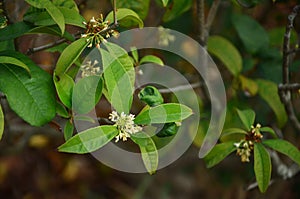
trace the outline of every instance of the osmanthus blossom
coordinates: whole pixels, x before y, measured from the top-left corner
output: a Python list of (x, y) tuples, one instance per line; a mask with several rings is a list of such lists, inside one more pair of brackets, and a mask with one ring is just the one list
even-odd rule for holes
[(109, 119), (116, 124), (113, 125), (116, 126), (119, 132), (119, 134), (114, 138), (116, 138), (115, 142), (117, 142), (120, 140), (126, 141), (130, 136), (132, 134), (138, 133), (138, 132), (142, 131), (142, 127), (135, 124), (134, 123), (135, 115), (131, 114), (127, 115), (123, 112), (119, 115), (116, 111), (113, 111), (113, 112), (109, 114)]

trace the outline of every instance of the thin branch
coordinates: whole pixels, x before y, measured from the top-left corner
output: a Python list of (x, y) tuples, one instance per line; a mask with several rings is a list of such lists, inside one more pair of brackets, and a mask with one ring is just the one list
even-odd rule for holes
[(206, 29), (207, 33), (209, 33), (211, 28), (211, 26), (214, 20), (218, 9), (221, 2), (221, 0), (215, 0), (212, 5), (209, 11), (206, 22)]
[(294, 83), (292, 84), (279, 84), (278, 87), (279, 91), (298, 91), (300, 88), (300, 83)]
[(290, 39), (293, 28), (294, 21), (297, 15), (299, 14), (300, 10), (300, 5), (296, 5), (298, 6), (295, 6), (292, 12), (288, 17), (288, 22), (286, 28), (286, 30), (284, 36), (283, 49), (283, 53), (282, 74), (283, 84), (282, 84), (278, 86), (279, 94), (281, 100), (285, 106), (286, 111), (288, 115), (288, 117), (296, 130), (300, 131), (300, 123), (296, 116), (291, 99), (291, 90), (293, 90), (299, 88), (298, 84), (290, 84), (289, 81), (289, 75), (290, 55), (291, 55), (290, 50)]
[(61, 39), (60, 39), (54, 42), (44, 45), (32, 48), (29, 48), (26, 53), (26, 55), (31, 55), (37, 52), (45, 50), (53, 47), (63, 43), (67, 41), (67, 39), (63, 38)]
[(112, 23), (116, 26), (118, 26), (117, 18), (116, 13), (117, 11), (116, 0), (113, 0), (113, 16), (114, 22)]
[(204, 0), (197, 0), (197, 11), (198, 27), (198, 38), (199, 42), (202, 46), (206, 46), (206, 36), (205, 19), (205, 5)]
[(192, 89), (197, 88), (203, 86), (203, 83), (201, 82), (198, 82), (194, 83), (186, 85), (182, 85), (171, 88), (163, 89), (159, 89), (157, 90), (161, 93), (169, 93), (181, 91), (186, 90), (190, 90), (188, 89), (194, 88)]

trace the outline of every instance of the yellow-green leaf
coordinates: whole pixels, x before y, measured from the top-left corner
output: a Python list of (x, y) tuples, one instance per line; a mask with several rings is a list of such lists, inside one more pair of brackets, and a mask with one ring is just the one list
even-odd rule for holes
[(240, 53), (232, 43), (226, 39), (220, 36), (212, 36), (208, 38), (208, 41), (207, 46), (209, 53), (210, 53), (219, 59), (234, 76), (237, 76), (240, 72), (242, 68), (242, 59)]

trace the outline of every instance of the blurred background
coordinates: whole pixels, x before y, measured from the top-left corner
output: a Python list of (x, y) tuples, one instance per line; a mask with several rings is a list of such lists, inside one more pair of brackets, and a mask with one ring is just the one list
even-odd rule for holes
[[(238, 156), (232, 154), (218, 165), (208, 170), (202, 160), (198, 158), (198, 152), (207, 124), (206, 120), (201, 121), (198, 134), (195, 142), (182, 157), (169, 166), (158, 171), (153, 175), (124, 173), (107, 167), (90, 155), (82, 155), (59, 153), (56, 148), (64, 142), (63, 134), (60, 130), (66, 121), (57, 117), (53, 122), (40, 128), (32, 127), (24, 122), (10, 110), (5, 99), (1, 99), (5, 116), (5, 129), (4, 136), (0, 143), (0, 198), (47, 199), (104, 199), (108, 198), (117, 199), (195, 199), (201, 198), (214, 199), (279, 198), (300, 198), (300, 175), (296, 174), (293, 178), (286, 180), (281, 179), (276, 173), (276, 166), (273, 170), (272, 183), (265, 194), (261, 194), (256, 187), (249, 189), (249, 185), (255, 185), (255, 178), (253, 170), (253, 161), (249, 163), (241, 163)], [(266, 0), (250, 9), (243, 8), (234, 1), (222, 0), (211, 30), (211, 35), (221, 35), (233, 42), (243, 56), (243, 73), (249, 77), (266, 79), (277, 83), (281, 83), (281, 70), (282, 56), (281, 49), (284, 31), (287, 21), (287, 17), (295, 5), (300, 2), (293, 0), (283, 0), (274, 2)], [(276, 128), (276, 119), (267, 105), (258, 97), (249, 95), (246, 90), (238, 90), (232, 82), (232, 78), (222, 64), (216, 60), (225, 82), (228, 96), (228, 115), (225, 126), (229, 126), (236, 122), (232, 115), (232, 107), (245, 107), (247, 103), (256, 111), (259, 122)], [(144, 16), (145, 26), (162, 26), (176, 30), (197, 39), (198, 29), (197, 20), (196, 1), (186, 1), (189, 9), (171, 20), (162, 20), (166, 11), (154, 0), (150, 0), (150, 4), (148, 14)], [(233, 27), (231, 17), (233, 13), (240, 13), (249, 15), (260, 23), (268, 33), (270, 41), (270, 48), (255, 55), (246, 52)], [(87, 20), (102, 13), (104, 16), (112, 10), (112, 3), (108, 0), (75, 0), (82, 15)], [(140, 52), (144, 54), (154, 53), (163, 59), (165, 63), (177, 69), (192, 81), (198, 78), (193, 70), (184, 60), (178, 59), (167, 53), (150, 51)], [(59, 38), (46, 35), (26, 35), (16, 40), (16, 45), (20, 51), (24, 53), (30, 48), (46, 44), (54, 41)], [(10, 23), (20, 21), (27, 8), (27, 4), (22, 0), (4, 0), (2, 2)], [(59, 54), (48, 52), (38, 52), (30, 56), (37, 64), (51, 74)], [(282, 130), (276, 129), (288, 140), (297, 146), (300, 146), (299, 132), (295, 132), (289, 122)], [(203, 113), (209, 115), (209, 106), (200, 88), (195, 89), (204, 102), (200, 106)], [(293, 73), (291, 77), (292, 81), (299, 82), (299, 62), (295, 61), (291, 68)], [(96, 107), (106, 114), (110, 107), (105, 107), (105, 101)], [(207, 0), (205, 9), (207, 13), (213, 1)], [(297, 44), (297, 32), (293, 32), (292, 43)], [(67, 26), (68, 31), (76, 34), (79, 30)], [(172, 101), (172, 94), (164, 94), (167, 101)], [(299, 102), (295, 101), (296, 111), (299, 111)], [(291, 162), (283, 158), (284, 163), (290, 164)], [(298, 24), (297, 19), (295, 26), (300, 28)]]

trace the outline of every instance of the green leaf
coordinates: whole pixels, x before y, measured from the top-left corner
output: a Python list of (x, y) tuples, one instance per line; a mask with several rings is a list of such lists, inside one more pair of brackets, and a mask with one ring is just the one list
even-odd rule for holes
[(13, 54), (14, 58), (16, 58), (23, 62), (30, 69), (31, 73), (31, 78), (25, 70), (17, 66), (8, 64), (0, 64), (0, 89), (6, 96), (9, 104), (12, 109), (22, 118), (31, 125), (36, 126), (40, 126), (45, 124), (52, 120), (55, 115), (56, 111), (56, 105), (55, 94), (52, 82), (50, 75), (43, 70), (39, 67), (34, 64), (29, 58), (20, 53), (14, 51), (12, 52), (4, 52), (0, 53), (0, 57), (2, 55)]
[(87, 43), (86, 38), (81, 38), (72, 43), (67, 47), (64, 50), (60, 56), (57, 62), (55, 71), (56, 75), (60, 76), (61, 74), (66, 72), (73, 63), (75, 62), (86, 47), (88, 45), (88, 41)]
[(146, 56), (145, 56), (141, 59), (139, 63), (141, 64), (146, 63), (155, 63), (159, 65), (164, 66), (164, 64), (162, 60), (158, 57), (153, 55), (148, 55)]
[(217, 144), (204, 158), (204, 160), (206, 164), (207, 168), (210, 168), (214, 166), (220, 162), (225, 158), (231, 153), (236, 150), (236, 147), (234, 146), (234, 142), (224, 142), (226, 143)]
[(156, 106), (144, 111), (138, 115), (137, 116), (134, 121), (137, 124), (144, 124), (163, 123), (167, 123), (181, 121), (193, 114), (192, 110), (188, 107), (184, 105), (180, 104), (172, 103), (166, 103), (168, 104), (163, 104)]
[(261, 192), (265, 192), (267, 189), (268, 188), (271, 176), (271, 161), (269, 153), (267, 151), (264, 146), (260, 143), (255, 143), (254, 146), (254, 169), (256, 178), (258, 185), (259, 188)]
[(170, 123), (168, 123), (164, 124), (163, 128), (155, 135), (158, 137), (167, 137), (175, 135), (178, 131), (179, 126), (174, 122)]
[(79, 12), (76, 2), (73, 0), (53, 0), (53, 3), (55, 6), (62, 7), (74, 10), (78, 12)]
[[(140, 27), (138, 28), (142, 28), (144, 25), (144, 24), (142, 20), (137, 13), (130, 9), (124, 8), (118, 8), (116, 14), (119, 25), (124, 27), (126, 28), (130, 28), (130, 27), (138, 25)], [(109, 22), (113, 23), (113, 12), (110, 12), (107, 16), (105, 20), (109, 21)]]
[(169, 0), (162, 0), (163, 6), (166, 7), (168, 3)]
[(224, 38), (219, 36), (212, 36), (208, 38), (208, 41), (207, 46), (209, 53), (210, 53), (215, 56), (221, 61), (222, 61), (229, 71), (235, 76), (236, 76), (241, 72), (242, 68), (242, 58), (239, 52), (236, 48), (231, 42)]
[[(30, 22), (31, 23), (37, 26), (51, 26), (56, 24), (56, 23), (53, 19), (48, 13), (48, 12), (38, 9), (39, 10), (32, 10), (31, 12), (27, 12), (24, 17), (24, 21)], [(85, 25), (82, 23), (86, 21), (85, 20), (76, 10), (63, 7), (58, 7), (59, 11), (63, 14), (64, 18), (66, 24), (71, 25), (77, 26), (78, 27), (85, 28)], [(61, 32), (60, 30), (60, 34), (61, 36)]]
[(255, 112), (252, 110), (251, 109), (241, 110), (236, 109), (240, 119), (241, 119), (242, 122), (247, 131), (250, 131), (251, 127), (254, 123), (255, 117)]
[(246, 76), (240, 75), (239, 74), (239, 78), (241, 85), (241, 89), (245, 92), (249, 93), (251, 96), (255, 96), (256, 95), (258, 91), (258, 87), (257, 83), (253, 80), (245, 77)]
[(7, 56), (0, 56), (0, 64), (10, 64), (21, 67), (21, 68), (25, 69), (28, 73), (30, 76), (30, 70), (27, 66), (26, 64), (19, 60), (13, 57)]
[[(40, 0), (36, 1), (32, 0), (27, 0), (25, 1), (34, 7), (41, 9), (46, 9), (46, 10), (51, 17), (59, 27), (60, 29), (62, 34), (64, 33), (65, 29), (65, 20), (64, 16), (60, 10), (49, 0)], [(46, 24), (49, 25), (54, 25), (52, 24)], [(38, 19), (40, 18), (35, 18)]]
[[(57, 36), (61, 36), (61, 33), (59, 27), (56, 25), (52, 26), (40, 26), (32, 29), (27, 32), (26, 34), (47, 34)], [(75, 40), (73, 35), (72, 35), (66, 31), (65, 31), (63, 35), (63, 37), (70, 41), (74, 41)]]
[(72, 78), (66, 74), (63, 74), (57, 77), (55, 73), (53, 78), (57, 93), (61, 101), (66, 107), (71, 108), (72, 108), (72, 95), (74, 84), (75, 84)]
[(4, 114), (3, 113), (1, 103), (0, 105), (0, 140), (1, 140), (3, 135), (4, 129)]
[(141, 19), (145, 19), (148, 14), (149, 7), (150, 3), (150, 0), (133, 0), (135, 1), (129, 0), (120, 0), (116, 1), (117, 8), (126, 8), (130, 9), (134, 11), (138, 14)]
[(278, 137), (273, 129), (269, 127), (263, 127), (259, 129), (261, 133), (262, 132), (267, 132), (271, 134), (274, 138), (277, 138)]
[(279, 139), (271, 139), (263, 141), (263, 144), (273, 149), (274, 150), (279, 152), (287, 156), (295, 162), (300, 166), (300, 151), (293, 145), (289, 142), (285, 140)]
[(137, 47), (132, 47), (130, 48), (132, 56), (134, 60), (135, 63), (136, 61), (136, 64), (139, 60), (138, 52), (136, 48)]
[(72, 137), (74, 129), (74, 126), (71, 122), (71, 120), (67, 120), (67, 121), (64, 128), (64, 137), (66, 141), (70, 139)]
[(75, 115), (73, 119), (75, 120), (73, 121), (83, 121), (91, 123), (95, 123), (96, 122), (93, 118), (86, 115)]
[(274, 112), (276, 116), (279, 127), (283, 127), (286, 124), (287, 120), (287, 115), (283, 104), (282, 104), (280, 99), (278, 95), (278, 90), (277, 85), (273, 82), (265, 80), (258, 79), (256, 82), (257, 83), (259, 88), (258, 92), (259, 94), (267, 103), (272, 109)]
[(119, 133), (116, 127), (111, 125), (102, 125), (104, 126), (100, 126), (88, 129), (77, 134), (71, 138), (57, 149), (61, 152), (75, 153), (80, 154), (89, 153), (97, 150), (105, 145), (115, 137)]
[(105, 47), (109, 50), (107, 51), (100, 48), (100, 51), (102, 58), (104, 69), (104, 77), (107, 90), (108, 98), (112, 105), (119, 113), (123, 112), (127, 114), (131, 108), (132, 100), (132, 94), (134, 90), (135, 73), (132, 62), (129, 56), (126, 51), (117, 45), (112, 43), (105, 43)]
[(13, 24), (12, 24), (2, 29), (0, 29), (0, 41), (4, 41), (14, 39), (20, 36), (21, 36), (26, 33), (34, 27), (33, 25), (23, 22), (18, 22)]
[(102, 79), (98, 76), (90, 76), (81, 79), (76, 83), (73, 89), (72, 106), (73, 110), (77, 113), (81, 114), (85, 114), (89, 112), (93, 109), (100, 99), (102, 93), (103, 83)]
[(221, 135), (222, 137), (227, 136), (234, 134), (242, 134), (246, 135), (248, 134), (247, 131), (243, 130), (245, 129), (235, 128), (227, 128), (229, 129), (225, 129), (222, 133)]
[[(156, 172), (158, 165), (158, 152), (154, 142), (147, 134), (143, 132), (139, 132), (139, 133), (131, 135), (131, 139), (137, 144), (138, 144), (140, 149), (143, 161), (145, 166), (147, 170), (150, 174), (154, 174)], [(142, 134), (142, 136), (137, 135), (139, 134)]]
[(60, 102), (56, 102), (56, 113), (61, 117), (65, 118), (69, 118), (71, 117), (67, 110), (66, 109)]
[(193, 3), (193, 0), (175, 0), (168, 4), (166, 8), (166, 11), (163, 17), (163, 22), (167, 22), (171, 21), (180, 16), (191, 8)]
[(152, 107), (155, 106), (162, 104), (164, 101), (163, 97), (162, 96), (159, 91), (155, 87), (151, 86), (147, 86), (141, 90), (138, 95), (139, 99), (144, 102), (148, 105)]
[(231, 21), (235, 28), (247, 51), (252, 54), (257, 53), (260, 49), (269, 47), (269, 38), (267, 33), (261, 25), (256, 21), (252, 18), (246, 15), (242, 15), (234, 14)]

